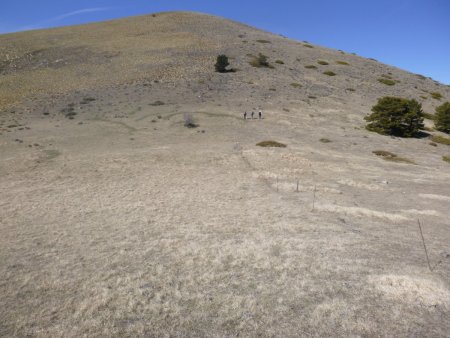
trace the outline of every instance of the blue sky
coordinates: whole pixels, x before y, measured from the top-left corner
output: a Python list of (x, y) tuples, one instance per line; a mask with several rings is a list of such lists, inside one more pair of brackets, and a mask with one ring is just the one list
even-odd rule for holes
[(450, 0), (299, 0), (258, 1), (250, 0), (118, 0), (0, 0), (0, 34), (23, 30), (78, 24), (169, 10), (187, 10), (213, 14), (228, 18), (295, 39), (302, 40), (328, 47), (356, 53), (361, 56), (374, 58), (382, 62), (416, 73), (420, 73), (446, 84), (450, 84)]

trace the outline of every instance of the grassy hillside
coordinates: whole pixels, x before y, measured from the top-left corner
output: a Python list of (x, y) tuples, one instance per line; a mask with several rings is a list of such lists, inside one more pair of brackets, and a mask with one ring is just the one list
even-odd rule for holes
[[(344, 337), (413, 336), (447, 337), (450, 330), (450, 239), (449, 216), (450, 149), (448, 136), (433, 130), (433, 109), (450, 98), (449, 87), (374, 60), (289, 39), (220, 18), (194, 13), (164, 13), (73, 27), (0, 35), (0, 336), (124, 336), (167, 337), (340, 336)], [(422, 137), (406, 139), (367, 132), (364, 119), (379, 97), (393, 95), (418, 99), (428, 114)], [(217, 54), (227, 54), (234, 72), (213, 72)], [(257, 60), (260, 54), (266, 55), (269, 68)]]

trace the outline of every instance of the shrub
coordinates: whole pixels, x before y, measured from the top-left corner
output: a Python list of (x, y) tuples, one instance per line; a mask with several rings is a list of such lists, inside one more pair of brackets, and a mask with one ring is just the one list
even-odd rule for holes
[(271, 43), (271, 41), (262, 39), (258, 39), (260, 40), (256, 40), (257, 42), (267, 44), (267, 43)]
[(348, 65), (350, 64), (344, 61), (336, 61), (337, 64), (342, 65)]
[(405, 163), (414, 164), (414, 162), (406, 158), (404, 158), (400, 157), (393, 153), (387, 151), (381, 150), (376, 150), (372, 152), (378, 156), (383, 158), (385, 160), (395, 162), (400, 162)]
[(278, 142), (276, 141), (269, 140), (267, 141), (263, 141), (256, 144), (257, 146), (264, 147), (282, 147), (282, 148), (286, 147), (286, 145)]
[(279, 64), (283, 64), (285, 63), (281, 60), (276, 60), (275, 63)]
[(433, 135), (431, 138), (432, 141), (438, 143), (448, 145), (450, 145), (450, 139), (442, 136), (437, 135)]
[(317, 69), (317, 66), (313, 65), (305, 65), (304, 67), (308, 69)]
[(323, 143), (328, 143), (332, 142), (332, 141), (326, 138), (321, 138), (319, 141)]
[(445, 102), (445, 103), (436, 108), (435, 121), (435, 126), (437, 130), (447, 133), (450, 133), (450, 102)]
[(309, 48), (314, 48), (312, 45), (308, 44), (304, 44), (303, 46)]
[(262, 68), (260, 67), (268, 68), (273, 68), (273, 66), (272, 66), (268, 63), (267, 56), (261, 53), (259, 53), (260, 54), (256, 57), (253, 57), (250, 63), (250, 64), (254, 67)]
[(216, 73), (217, 72), (223, 73), (227, 72), (226, 66), (227, 68), (229, 65), (228, 57), (226, 55), (222, 54), (217, 56), (217, 60), (215, 66)]
[(404, 137), (412, 137), (417, 134), (420, 129), (424, 127), (423, 123), (422, 108), (420, 104), (415, 100), (410, 100), (402, 98), (385, 96), (387, 97), (379, 98), (377, 104), (372, 107), (372, 114), (365, 117), (365, 120), (369, 122), (365, 129), (385, 135), (392, 135)]
[(158, 100), (154, 102), (149, 104), (149, 105), (154, 106), (160, 106), (166, 104), (162, 101)]
[(431, 92), (430, 94), (432, 98), (437, 99), (435, 100), (440, 100), (442, 98), (442, 94), (441, 94), (438, 92)]
[(450, 156), (449, 156), (443, 155), (445, 156), (442, 156), (443, 161), (450, 163)]
[(429, 113), (423, 112), (422, 111), (422, 116), (425, 118), (430, 120), (434, 120), (435, 119), (435, 115)]
[(297, 83), (291, 83), (290, 85), (295, 88), (300, 88), (303, 86), (301, 84)]
[(346, 88), (347, 91), (353, 92), (356, 90), (353, 88)]
[(317, 63), (321, 65), (329, 65), (329, 63), (325, 61), (321, 60), (318, 60)]
[(326, 71), (322, 73), (329, 76), (335, 76), (336, 74), (334, 72), (330, 71)]
[(393, 80), (384, 78), (379, 78), (378, 80), (379, 82), (384, 84), (387, 85), (392, 86), (396, 84), (397, 83)]

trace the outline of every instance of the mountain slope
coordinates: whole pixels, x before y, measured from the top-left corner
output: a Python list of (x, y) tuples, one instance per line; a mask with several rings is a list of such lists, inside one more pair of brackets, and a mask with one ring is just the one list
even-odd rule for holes
[[(405, 139), (374, 134), (364, 129), (364, 117), (380, 96), (395, 95), (419, 99), (428, 113), (450, 97), (449, 87), (396, 68), (350, 54), (294, 41), (220, 18), (194, 13), (164, 13), (81, 26), (0, 35), (0, 336), (378, 336), (447, 336), (450, 331), (449, 164), (441, 159), (450, 153), (449, 145), (431, 143), (428, 137)], [(220, 74), (213, 71), (217, 54), (228, 54), (234, 72)], [(257, 68), (248, 63), (261, 52), (274, 68)], [(256, 143), (273, 140), (287, 145), (283, 148), (262, 148)], [(243, 113), (261, 110), (263, 118), (243, 118)], [(429, 134), (443, 135), (431, 129), (432, 121), (426, 120)], [(185, 128), (186, 120), (193, 120), (196, 128)], [(393, 85), (382, 84), (378, 79), (391, 80)]]

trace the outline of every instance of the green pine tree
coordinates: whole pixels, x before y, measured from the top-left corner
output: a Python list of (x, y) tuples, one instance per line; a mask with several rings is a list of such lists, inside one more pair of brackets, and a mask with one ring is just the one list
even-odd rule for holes
[(414, 99), (410, 100), (396, 97), (383, 97), (378, 99), (378, 101), (376, 105), (372, 107), (372, 114), (365, 117), (365, 120), (369, 122), (365, 129), (386, 135), (391, 135), (405, 137), (413, 137), (424, 127), (423, 122), (423, 114), (421, 105)]
[(228, 58), (226, 55), (222, 54), (217, 56), (217, 60), (215, 66), (216, 73), (217, 72), (224, 73), (228, 71), (226, 68), (229, 64)]
[(450, 102), (445, 102), (445, 103), (436, 108), (435, 121), (435, 126), (437, 130), (447, 133), (450, 133)]

